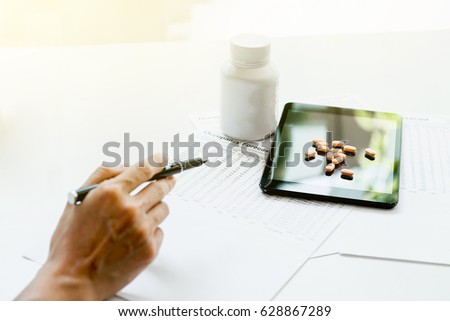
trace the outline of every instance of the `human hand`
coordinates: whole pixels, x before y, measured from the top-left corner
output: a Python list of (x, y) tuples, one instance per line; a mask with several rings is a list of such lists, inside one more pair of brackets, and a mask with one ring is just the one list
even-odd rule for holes
[(16, 299), (29, 300), (100, 300), (110, 297), (129, 283), (156, 257), (163, 238), (163, 232), (158, 226), (167, 216), (169, 212), (167, 204), (162, 201), (175, 185), (175, 179), (171, 177), (151, 183), (134, 196), (129, 193), (162, 169), (153, 167), (146, 163), (142, 168), (137, 165), (126, 169), (100, 167), (93, 173), (83, 186), (101, 184), (96, 189), (91, 191), (79, 206), (67, 205), (52, 238), (48, 260), (31, 283)]

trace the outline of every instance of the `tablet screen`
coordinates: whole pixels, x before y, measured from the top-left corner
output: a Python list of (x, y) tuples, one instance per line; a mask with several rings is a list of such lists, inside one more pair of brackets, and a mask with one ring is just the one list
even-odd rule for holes
[[(270, 176), (271, 187), (295, 192), (364, 201), (387, 203), (393, 204), (397, 202), (398, 194), (398, 171), (400, 155), (400, 139), (401, 119), (397, 114), (312, 105), (291, 103), (286, 105), (277, 131), (276, 140), (271, 152), (272, 156)], [(337, 163), (333, 171), (327, 172), (326, 167), (334, 157), (328, 153), (324, 152), (308, 157), (307, 152), (315, 152), (319, 151), (312, 141), (322, 139), (337, 159), (337, 151), (345, 155), (345, 162)], [(344, 146), (355, 147), (356, 153), (344, 153)], [(346, 170), (353, 171), (351, 176), (342, 175)], [(369, 148), (370, 155), (365, 151)], [(333, 147), (333, 141), (337, 146)], [(375, 155), (371, 156), (374, 151)]]

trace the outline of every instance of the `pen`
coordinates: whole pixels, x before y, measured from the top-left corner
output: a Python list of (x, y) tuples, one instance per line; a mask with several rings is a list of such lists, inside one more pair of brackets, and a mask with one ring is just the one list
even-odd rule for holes
[[(149, 182), (172, 176), (186, 170), (198, 167), (202, 165), (208, 161), (201, 158), (195, 158), (185, 161), (179, 162), (175, 162), (164, 167), (164, 169), (160, 172), (155, 175), (147, 181)], [(100, 185), (98, 184), (88, 186), (69, 192), (68, 196), (68, 200), (69, 204), (75, 205), (79, 205), (84, 199), (90, 191), (98, 187)]]

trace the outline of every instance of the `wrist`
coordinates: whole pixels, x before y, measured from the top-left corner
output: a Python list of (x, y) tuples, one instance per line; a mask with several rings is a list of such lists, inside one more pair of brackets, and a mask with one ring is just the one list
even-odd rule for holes
[(54, 262), (48, 261), (43, 266), (30, 284), (17, 298), (19, 300), (47, 300), (51, 301), (64, 300), (72, 301), (85, 300), (98, 300), (99, 297), (95, 290), (91, 281), (88, 276), (74, 275), (66, 271)]

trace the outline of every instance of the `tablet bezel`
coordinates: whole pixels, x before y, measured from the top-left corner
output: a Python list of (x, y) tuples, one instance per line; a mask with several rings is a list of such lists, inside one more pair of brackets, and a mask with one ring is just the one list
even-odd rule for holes
[[(299, 197), (310, 199), (336, 202), (383, 208), (392, 208), (397, 205), (399, 198), (399, 183), (400, 167), (401, 145), (402, 119), (400, 115), (391, 113), (374, 111), (352, 109), (339, 107), (298, 103), (286, 103), (278, 126), (266, 160), (266, 163), (260, 183), (260, 187), (264, 193), (272, 194)], [(297, 182), (289, 182), (272, 179), (271, 177), (277, 145), (277, 138), (282, 136), (281, 135), (288, 113), (293, 108), (304, 110), (304, 112), (311, 111), (318, 111), (342, 115), (353, 115), (357, 112), (363, 111), (374, 118), (388, 119), (396, 121), (396, 131), (393, 176), (393, 189), (392, 193), (383, 193), (368, 191), (361, 197), (361, 190), (357, 190), (345, 188), (333, 188), (333, 195), (328, 192), (328, 187)], [(373, 197), (368, 197), (368, 193)]]

